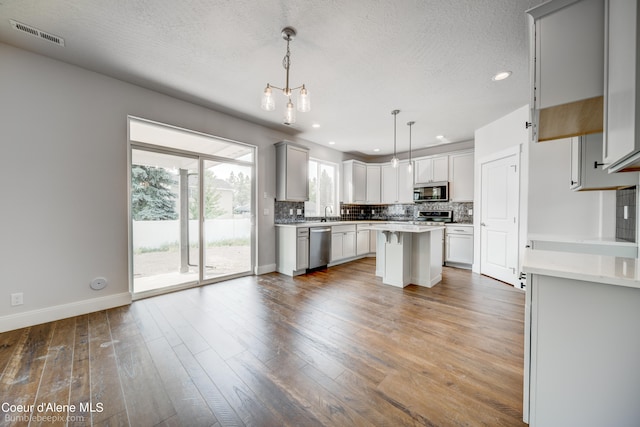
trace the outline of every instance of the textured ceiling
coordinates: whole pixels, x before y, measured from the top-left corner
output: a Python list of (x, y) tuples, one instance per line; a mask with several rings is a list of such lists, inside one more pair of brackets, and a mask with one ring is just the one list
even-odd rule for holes
[[(351, 0), (285, 0), (108, 0), (0, 0), (0, 41), (288, 132), (323, 146), (334, 140), (336, 150), (374, 155), (389, 154), (393, 149), (393, 109), (398, 109), (398, 151), (407, 151), (409, 140), (407, 121), (416, 121), (411, 133), (414, 149), (439, 143), (435, 136), (441, 133), (449, 143), (472, 139), (474, 130), (528, 103), (528, 59), (526, 10), (543, 0)], [(260, 109), (260, 96), (267, 83), (283, 87), (285, 74), (281, 64), (287, 46), (279, 33), (284, 26), (295, 26), (298, 34), (291, 44), (291, 87), (305, 84), (311, 95), (311, 113), (298, 113), (295, 126), (282, 125), (285, 97), (276, 92), (276, 110), (270, 113)], [(8, 20), (12, 19), (64, 38), (64, 48), (13, 29)], [(493, 82), (490, 76), (503, 69), (514, 72), (506, 81)]]

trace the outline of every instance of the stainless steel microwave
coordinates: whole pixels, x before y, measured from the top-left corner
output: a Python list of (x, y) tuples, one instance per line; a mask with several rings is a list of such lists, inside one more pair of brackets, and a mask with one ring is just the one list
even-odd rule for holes
[(448, 182), (436, 182), (438, 183), (433, 183), (416, 185), (414, 188), (413, 198), (414, 202), (425, 202), (448, 201)]

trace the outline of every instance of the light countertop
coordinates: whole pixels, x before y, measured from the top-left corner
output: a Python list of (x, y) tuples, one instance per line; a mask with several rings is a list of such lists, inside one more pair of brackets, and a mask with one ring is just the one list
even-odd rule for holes
[(421, 225), (405, 224), (401, 224), (388, 223), (384, 224), (373, 224), (369, 226), (362, 228), (365, 229), (381, 231), (399, 232), (418, 233), (431, 232), (437, 230), (443, 230), (446, 228), (443, 226)]
[(343, 225), (358, 224), (368, 224), (377, 221), (332, 221), (330, 220), (326, 222), (319, 222), (321, 221), (313, 222), (307, 222), (285, 223), (279, 223), (273, 224), (277, 227), (290, 227), (297, 228), (306, 227), (329, 226)]
[[(412, 225), (414, 221), (404, 221), (382, 220), (363, 220), (341, 221), (330, 221), (324, 222), (315, 221), (313, 222), (279, 223), (273, 224), (277, 227), (291, 227), (296, 228), (307, 227), (330, 226), (358, 224), (370, 224), (374, 225), (383, 224)], [(445, 223), (448, 225), (473, 226), (473, 224), (467, 223), (457, 223)], [(441, 228), (444, 228), (444, 222)], [(433, 225), (428, 227), (434, 227)]]
[(539, 241), (556, 242), (567, 243), (586, 244), (597, 245), (620, 246), (627, 246), (632, 247), (637, 245), (636, 243), (632, 242), (618, 240), (614, 237), (593, 237), (571, 236), (540, 234), (535, 233), (528, 235), (528, 239), (532, 241)]
[(640, 260), (636, 258), (628, 258), (568, 252), (563, 252), (526, 249), (523, 264), (523, 271), (529, 274), (536, 274), (621, 286), (630, 287), (640, 289)]

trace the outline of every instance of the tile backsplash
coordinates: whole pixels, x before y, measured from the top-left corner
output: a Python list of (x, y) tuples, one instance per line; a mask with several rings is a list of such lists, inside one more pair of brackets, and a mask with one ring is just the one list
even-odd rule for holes
[[(636, 242), (636, 186), (615, 191), (616, 193), (616, 239), (632, 242)], [(625, 213), (625, 206), (626, 208), (626, 216)]]
[[(419, 204), (382, 204), (378, 205), (366, 204), (340, 204), (340, 215), (329, 216), (328, 219), (334, 221), (367, 220), (412, 221), (420, 210), (453, 210), (453, 222), (466, 223), (473, 223), (473, 216), (469, 213), (473, 208), (473, 202), (426, 202)], [(304, 202), (282, 202), (276, 201), (274, 211), (276, 223), (291, 223), (319, 220), (322, 217), (304, 217)]]

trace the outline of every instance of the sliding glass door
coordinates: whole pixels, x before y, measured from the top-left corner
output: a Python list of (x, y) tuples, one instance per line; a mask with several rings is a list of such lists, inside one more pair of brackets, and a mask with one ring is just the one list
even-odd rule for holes
[(131, 169), (131, 198), (133, 273), (133, 287), (135, 292), (142, 292), (199, 282), (199, 241), (198, 237), (199, 215), (198, 195), (199, 191), (198, 168), (199, 160), (195, 158), (144, 150), (133, 149)]
[(250, 167), (220, 161), (204, 160), (204, 175), (203, 190), (205, 200), (203, 208), (204, 220), (204, 241), (203, 245), (204, 259), (204, 280), (227, 275), (247, 272), (251, 271), (251, 240), (253, 203), (252, 202), (252, 172)]
[(252, 273), (255, 262), (255, 224), (254, 220), (255, 180), (255, 147), (130, 117), (129, 127), (131, 151), (130, 188), (131, 231), (130, 248), (132, 287), (134, 294), (141, 296), (218, 281), (223, 279)]

